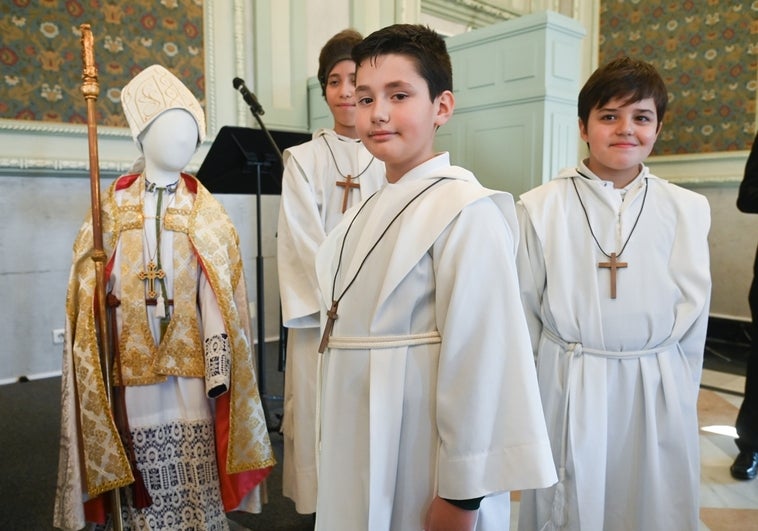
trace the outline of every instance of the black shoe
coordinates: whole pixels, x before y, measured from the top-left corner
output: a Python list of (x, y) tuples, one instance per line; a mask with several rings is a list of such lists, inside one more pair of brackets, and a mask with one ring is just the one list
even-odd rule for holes
[(740, 451), (730, 469), (731, 474), (734, 478), (744, 480), (750, 480), (755, 478), (758, 473), (758, 451)]

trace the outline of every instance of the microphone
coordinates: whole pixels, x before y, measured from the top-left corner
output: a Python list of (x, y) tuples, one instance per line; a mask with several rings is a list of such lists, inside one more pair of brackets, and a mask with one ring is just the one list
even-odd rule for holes
[(263, 115), (265, 112), (255, 96), (246, 86), (244, 81), (238, 77), (234, 77), (233, 84), (234, 88), (242, 94), (244, 100), (250, 107), (254, 114), (259, 115)]

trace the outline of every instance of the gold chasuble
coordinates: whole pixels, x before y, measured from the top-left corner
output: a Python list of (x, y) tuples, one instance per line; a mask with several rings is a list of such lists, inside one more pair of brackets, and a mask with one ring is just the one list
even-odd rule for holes
[[(194, 196), (186, 187), (179, 186), (172, 206), (166, 210), (164, 228), (174, 232), (173, 245), (173, 313), (164, 337), (156, 346), (146, 318), (145, 279), (151, 280), (145, 273), (143, 246), (144, 219), (141, 191), (145, 189), (144, 178), (140, 177), (134, 184), (122, 190), (122, 199), (117, 207), (120, 230), (120, 265), (122, 322), (129, 325), (123, 327), (119, 339), (121, 374), (114, 368), (113, 381), (120, 386), (122, 376), (126, 386), (157, 383), (165, 380), (168, 375), (203, 378), (205, 374), (205, 359), (197, 308), (197, 290), (198, 264), (189, 234)], [(148, 292), (149, 297), (157, 296)]]
[[(145, 281), (139, 277), (145, 267), (143, 261), (143, 206), (140, 191), (145, 189), (144, 176), (133, 174), (117, 178), (103, 198), (102, 213), (104, 247), (108, 258), (106, 273), (109, 277), (114, 263), (114, 250), (120, 242), (121, 311), (123, 326), (118, 341), (124, 384), (130, 386), (162, 382), (168, 376), (205, 377), (205, 358), (197, 309), (197, 290), (198, 266), (204, 272), (217, 300), (231, 348), (231, 368), (229, 391), (215, 399), (219, 475), (225, 507), (240, 503), (223, 490), (231, 475), (239, 475), (230, 482), (260, 483), (275, 463), (257, 384), (252, 354), (252, 338), (248, 312), (247, 293), (237, 232), (221, 205), (193, 176), (182, 174), (174, 203), (165, 213), (165, 228), (174, 232), (174, 311), (164, 339), (156, 346), (146, 320)], [(62, 425), (56, 520), (75, 522), (83, 521), (81, 503), (104, 492), (133, 483), (134, 478), (108, 404), (100, 362), (95, 323), (95, 272), (92, 258), (92, 224), (89, 218), (82, 227), (75, 242), (66, 303), (66, 341), (62, 372)], [(122, 385), (118, 374), (113, 374), (114, 385)], [(116, 203), (115, 192), (120, 191), (121, 204)]]

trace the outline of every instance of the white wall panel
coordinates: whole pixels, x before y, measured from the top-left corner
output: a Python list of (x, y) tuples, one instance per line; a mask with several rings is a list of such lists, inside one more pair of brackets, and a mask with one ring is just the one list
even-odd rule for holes
[(509, 191), (517, 198), (519, 194), (548, 180), (565, 164), (575, 164), (578, 138), (576, 123), (576, 99), (581, 71), (580, 46), (584, 31), (576, 21), (554, 13), (546, 12), (529, 15), (449, 38), (448, 46), (453, 64), (456, 110), (448, 126), (466, 138), (461, 145), (463, 151), (451, 151), (452, 158), (471, 169), (485, 186)]

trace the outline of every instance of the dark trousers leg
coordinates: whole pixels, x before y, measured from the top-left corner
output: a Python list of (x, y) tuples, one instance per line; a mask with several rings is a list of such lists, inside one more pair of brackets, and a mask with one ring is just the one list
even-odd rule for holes
[(747, 369), (745, 387), (745, 396), (738, 414), (736, 425), (737, 435), (738, 433), (737, 445), (741, 450), (748, 451), (758, 451), (758, 349), (755, 345), (756, 341), (754, 335), (754, 345), (750, 353), (747, 364)]
[(754, 269), (754, 276), (749, 295), (749, 301), (752, 315), (751, 340), (751, 347), (748, 359), (745, 386), (745, 395), (736, 422), (736, 428), (738, 436), (737, 445), (742, 451), (758, 451), (758, 255), (757, 253)]

